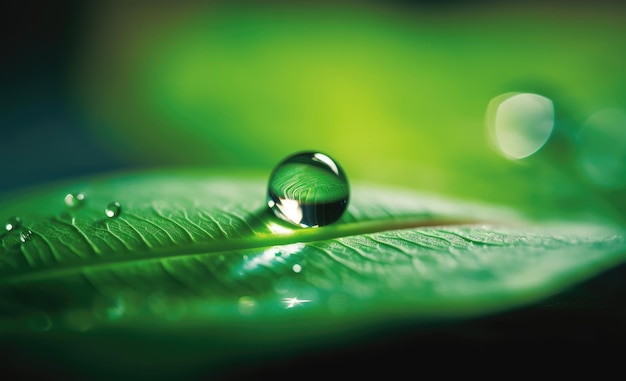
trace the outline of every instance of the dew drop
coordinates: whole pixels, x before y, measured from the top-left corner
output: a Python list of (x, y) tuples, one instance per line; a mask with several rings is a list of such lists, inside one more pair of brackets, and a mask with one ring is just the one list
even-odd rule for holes
[(79, 207), (83, 205), (85, 201), (85, 195), (82, 193), (70, 193), (66, 195), (64, 199), (65, 203), (68, 207), (75, 208)]
[(301, 152), (288, 157), (279, 163), (271, 173), (268, 186), (267, 203), (276, 216), (285, 221), (303, 227), (317, 227), (330, 224), (338, 220), (346, 210), (349, 198), (349, 184), (344, 172), (338, 163), (325, 154), (317, 152)]
[(33, 236), (33, 232), (30, 230), (25, 230), (20, 233), (20, 237), (19, 238), (21, 242), (25, 243), (31, 240)]
[(112, 202), (107, 205), (105, 212), (106, 216), (110, 218), (114, 218), (120, 215), (121, 213), (121, 206), (119, 202)]
[(14, 216), (8, 219), (5, 226), (6, 231), (12, 231), (20, 227), (22, 224), (20, 217)]

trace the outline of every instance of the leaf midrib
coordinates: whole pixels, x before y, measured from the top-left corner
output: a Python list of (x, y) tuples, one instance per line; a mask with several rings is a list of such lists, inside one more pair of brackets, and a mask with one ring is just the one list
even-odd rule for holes
[(452, 218), (442, 218), (430, 220), (416, 219), (416, 217), (397, 218), (345, 223), (324, 227), (293, 230), (288, 232), (271, 234), (257, 233), (251, 237), (179, 244), (163, 247), (155, 247), (145, 250), (132, 250), (132, 256), (119, 256), (113, 255), (89, 258), (90, 263), (85, 263), (85, 260), (59, 263), (52, 267), (38, 267), (16, 272), (0, 279), (0, 285), (31, 281), (70, 274), (85, 269), (101, 268), (130, 265), (140, 262), (158, 261), (170, 257), (181, 257), (199, 255), (216, 255), (221, 253), (251, 249), (259, 249), (274, 246), (296, 243), (305, 243), (335, 239), (358, 235), (382, 232), (387, 231), (428, 227), (469, 225), (479, 223), (484, 225), (485, 221), (467, 220)]

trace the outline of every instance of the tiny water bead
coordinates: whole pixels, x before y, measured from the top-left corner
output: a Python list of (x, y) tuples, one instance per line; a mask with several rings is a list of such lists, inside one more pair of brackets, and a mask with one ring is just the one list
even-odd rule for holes
[(65, 203), (68, 207), (75, 208), (79, 207), (83, 205), (85, 201), (85, 194), (81, 193), (70, 193), (66, 195), (64, 199)]
[(120, 215), (121, 213), (121, 205), (119, 202), (116, 201), (109, 203), (106, 208), (105, 211), (106, 216), (110, 218), (114, 218)]
[(307, 151), (289, 156), (279, 163), (272, 172), (269, 179), (267, 197), (267, 204), (277, 217), (292, 224), (304, 227), (318, 227), (330, 224), (338, 220), (347, 209), (349, 197), (349, 186), (347, 178), (343, 170), (339, 164), (327, 155), (319, 152)]
[(7, 231), (12, 231), (20, 227), (22, 224), (20, 217), (14, 216), (8, 219), (5, 225), (6, 232)]
[(31, 240), (33, 235), (33, 232), (30, 230), (25, 230), (20, 233), (20, 237), (19, 238), (21, 242), (25, 243)]

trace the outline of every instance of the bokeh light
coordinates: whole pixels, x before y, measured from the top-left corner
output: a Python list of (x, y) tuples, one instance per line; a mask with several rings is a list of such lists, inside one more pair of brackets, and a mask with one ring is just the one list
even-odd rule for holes
[(549, 138), (554, 128), (555, 120), (555, 112), (553, 102), (549, 99), (538, 94), (522, 93), (509, 93), (498, 96), (491, 101), (488, 108), (488, 125), (494, 144), (505, 157), (512, 159), (522, 159), (532, 155), (542, 148)]
[[(340, 162), (352, 180), (402, 186), (457, 197), (541, 208), (564, 189), (572, 198), (585, 199), (588, 194), (577, 188), (577, 179), (564, 180), (558, 168), (516, 165), (496, 154), (484, 133), (485, 109), (496, 96), (512, 92), (541, 95), (572, 111), (572, 135), (598, 110), (614, 107), (623, 109), (626, 102), (626, 75), (621, 64), (626, 60), (623, 6), (608, 2), (564, 6), (558, 2), (537, 2), (521, 5), (471, 1), (431, 2), (392, 1), (267, 3), (209, 1), (176, 3), (164, 2), (70, 3), (32, 7), (14, 5), (6, 11), (13, 23), (4, 24), (8, 57), (0, 65), (3, 100), (0, 104), (1, 148), (5, 159), (1, 163), (0, 191), (14, 191), (56, 180), (117, 170), (185, 166), (224, 170), (245, 168), (267, 174), (282, 158), (297, 151), (312, 150), (327, 152)], [(511, 153), (518, 158), (545, 137), (548, 128), (527, 128), (539, 134), (507, 141), (522, 151)], [(541, 90), (548, 88), (564, 96), (556, 99)]]
[(618, 188), (626, 185), (626, 114), (623, 109), (609, 108), (598, 111), (589, 117), (578, 134), (578, 141), (580, 149), (579, 165), (589, 179), (595, 184), (603, 188)]

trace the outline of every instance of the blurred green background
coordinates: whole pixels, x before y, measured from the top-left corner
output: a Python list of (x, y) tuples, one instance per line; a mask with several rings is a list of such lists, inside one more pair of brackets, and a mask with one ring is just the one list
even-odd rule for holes
[[(626, 40), (625, 7), (616, 2), (557, 2), (424, 1), (254, 2), (105, 2), (91, 4), (76, 1), (63, 3), (11, 4), (4, 13), (2, 37), (5, 53), (0, 65), (1, 174), (0, 192), (11, 192), (52, 181), (114, 170), (180, 166), (228, 169), (248, 168), (267, 174), (283, 158), (299, 150), (321, 150), (340, 162), (351, 180), (402, 186), (450, 196), (516, 206), (532, 213), (586, 217), (600, 213), (625, 214), (624, 185), (626, 178), (626, 124), (621, 116), (626, 108)], [(508, 160), (490, 138), (487, 110), (492, 99), (509, 92), (536, 93), (552, 102), (554, 123), (549, 139), (537, 153), (521, 160)], [(595, 140), (593, 130), (581, 141), (581, 130), (608, 122), (611, 133)], [(590, 164), (599, 175), (593, 177), (585, 165)]]

